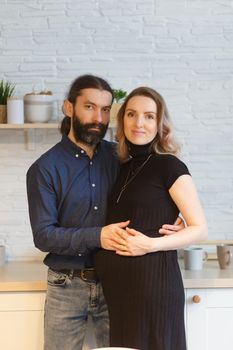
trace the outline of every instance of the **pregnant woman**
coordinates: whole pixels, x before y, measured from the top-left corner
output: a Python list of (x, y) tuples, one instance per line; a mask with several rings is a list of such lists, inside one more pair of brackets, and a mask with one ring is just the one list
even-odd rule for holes
[[(185, 164), (177, 158), (178, 146), (173, 138), (171, 124), (164, 99), (155, 90), (145, 87), (140, 87), (131, 92), (122, 106), (118, 114), (118, 155), (122, 162), (121, 171), (109, 200), (107, 224), (129, 220), (129, 224), (122, 236), (122, 244), (115, 244), (115, 251), (101, 250), (97, 253), (96, 260), (97, 269), (104, 291), (109, 310), (110, 322), (110, 345), (128, 347), (144, 350), (186, 350), (184, 319), (184, 290), (176, 250), (206, 239), (207, 235), (207, 226), (204, 214), (193, 181)], [(164, 222), (172, 224), (180, 212), (184, 218), (188, 226), (173, 235), (164, 236), (159, 233), (159, 229)]]

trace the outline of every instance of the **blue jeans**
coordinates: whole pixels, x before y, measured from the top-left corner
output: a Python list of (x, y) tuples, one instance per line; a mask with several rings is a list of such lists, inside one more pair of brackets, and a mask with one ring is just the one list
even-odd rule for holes
[(102, 288), (100, 283), (82, 281), (79, 277), (72, 278), (65, 274), (48, 269), (48, 286), (45, 305), (45, 330), (44, 335), (45, 339), (44, 350), (81, 350), (86, 333), (88, 316), (92, 317), (94, 330), (97, 344), (98, 347), (104, 347), (109, 346), (109, 322), (107, 306), (103, 294)]

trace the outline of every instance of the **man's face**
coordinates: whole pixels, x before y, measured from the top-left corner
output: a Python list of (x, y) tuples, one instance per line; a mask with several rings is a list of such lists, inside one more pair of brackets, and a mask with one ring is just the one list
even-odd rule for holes
[(110, 112), (112, 100), (112, 96), (110, 92), (103, 90), (94, 89), (90, 88), (91, 89), (83, 89), (81, 95), (77, 97), (73, 110), (72, 122), (73, 134), (77, 142), (81, 142), (88, 145), (94, 145), (98, 144), (105, 135), (108, 125), (110, 116)]

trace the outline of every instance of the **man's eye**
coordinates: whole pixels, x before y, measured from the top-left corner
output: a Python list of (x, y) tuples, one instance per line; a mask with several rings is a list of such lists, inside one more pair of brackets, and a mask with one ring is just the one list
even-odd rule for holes
[(93, 106), (91, 105), (86, 105), (86, 107), (88, 110), (92, 110), (93, 108)]
[(109, 113), (110, 112), (110, 108), (108, 107), (106, 108), (105, 108), (102, 110), (106, 113)]

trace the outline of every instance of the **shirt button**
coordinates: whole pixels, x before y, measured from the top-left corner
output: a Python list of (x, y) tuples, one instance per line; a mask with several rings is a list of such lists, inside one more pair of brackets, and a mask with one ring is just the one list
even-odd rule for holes
[(82, 155), (84, 152), (84, 150), (81, 150)]
[(94, 206), (94, 210), (98, 210), (98, 207), (96, 206)]
[(92, 163), (94, 162), (90, 161), (90, 165), (94, 164)]
[(77, 154), (74, 156), (78, 158), (79, 156), (79, 154)]
[(84, 254), (79, 253), (78, 256), (80, 257)]
[(93, 183), (92, 186), (93, 187), (97, 186)]

